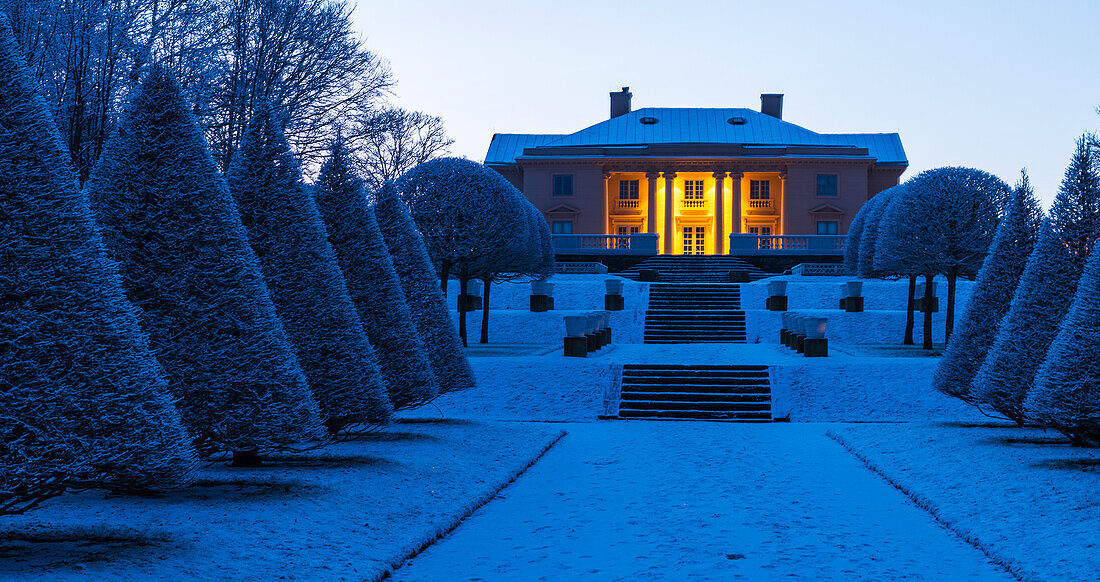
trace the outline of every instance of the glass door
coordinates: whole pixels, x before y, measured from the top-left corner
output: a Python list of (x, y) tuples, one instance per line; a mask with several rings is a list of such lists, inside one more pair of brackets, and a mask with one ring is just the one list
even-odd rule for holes
[(706, 254), (706, 235), (704, 226), (688, 226), (683, 228), (683, 254)]

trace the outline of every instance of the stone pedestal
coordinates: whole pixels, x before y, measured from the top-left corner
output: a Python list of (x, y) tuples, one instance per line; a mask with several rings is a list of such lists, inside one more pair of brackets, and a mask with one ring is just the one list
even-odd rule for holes
[(846, 310), (847, 302), (848, 302), (848, 298), (841, 298), (839, 301), (839, 309), (842, 310)]
[(806, 340), (806, 336), (800, 334), (794, 335), (794, 345), (792, 346), (796, 351), (798, 353), (804, 353), (804, 345)]
[(605, 337), (605, 345), (610, 345), (612, 342), (612, 329), (609, 327), (604, 329)]
[(607, 311), (620, 311), (624, 309), (625, 303), (623, 295), (617, 295), (605, 294), (605, 305), (604, 309)]
[(789, 330), (785, 329), (780, 330), (779, 340), (781, 344), (785, 346), (788, 344)]
[(481, 309), (483, 305), (483, 299), (481, 296), (473, 295), (460, 295), (457, 298), (457, 306), (459, 312), (467, 312)]
[(766, 303), (766, 309), (770, 311), (786, 311), (788, 307), (788, 297), (784, 295), (782, 296), (772, 296), (767, 298)]
[(553, 297), (545, 295), (533, 295), (530, 296), (530, 311), (535, 312), (543, 312), (551, 310), (554, 308), (553, 301)]
[(850, 313), (863, 312), (864, 308), (864, 297), (849, 297), (841, 301), (843, 302), (842, 309)]
[(568, 336), (564, 338), (564, 355), (568, 357), (586, 357), (588, 350), (588, 342), (586, 337), (570, 337)]
[(598, 332), (593, 332), (595, 333), (585, 335), (587, 342), (587, 352), (594, 352), (598, 350), (600, 346), (599, 343), (599, 336)]
[(806, 357), (828, 357), (828, 338), (819, 338), (817, 339), (805, 339), (803, 343), (803, 352)]

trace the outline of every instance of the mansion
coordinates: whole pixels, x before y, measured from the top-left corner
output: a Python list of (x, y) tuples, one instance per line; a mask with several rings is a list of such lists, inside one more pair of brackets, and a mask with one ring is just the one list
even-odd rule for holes
[(862, 205), (877, 193), (897, 184), (908, 163), (898, 134), (821, 134), (782, 120), (782, 94), (761, 94), (761, 111), (739, 108), (644, 108), (631, 111), (631, 94), (627, 88), (611, 94), (610, 118), (571, 134), (494, 134), (484, 162), (508, 179), (543, 213), (551, 227), (559, 251), (647, 249), (652, 254), (722, 254), (780, 248), (822, 249), (832, 253), (843, 247), (843, 235)]

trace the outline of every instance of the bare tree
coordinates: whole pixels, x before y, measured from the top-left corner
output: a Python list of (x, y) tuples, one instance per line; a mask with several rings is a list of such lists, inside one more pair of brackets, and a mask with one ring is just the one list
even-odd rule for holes
[(446, 156), (454, 140), (447, 136), (441, 118), (416, 111), (409, 111), (395, 106), (387, 106), (375, 111), (367, 111), (359, 115), (348, 133), (349, 145), (357, 151), (356, 160), (359, 172), (375, 188), (388, 180), (395, 180), (414, 167), (433, 159)]

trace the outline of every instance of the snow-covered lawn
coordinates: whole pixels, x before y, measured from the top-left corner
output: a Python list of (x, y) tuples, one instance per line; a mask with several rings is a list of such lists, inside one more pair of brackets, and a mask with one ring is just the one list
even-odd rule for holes
[(463, 516), (470, 506), (508, 481), (560, 435), (558, 427), (542, 424), (491, 424), (460, 421), (398, 423), (359, 440), (289, 457), (263, 469), (233, 469), (220, 464), (203, 470), (197, 485), (161, 498), (108, 497), (96, 492), (65, 496), (23, 516), (0, 519), (0, 580), (363, 580), (377, 575)]
[(863, 459), (867, 464), (915, 498), (950, 527), (975, 541), (1024, 577), (1033, 580), (1078, 582), (1098, 579), (1100, 568), (1100, 457), (1099, 451), (1071, 447), (1056, 433), (999, 424), (958, 424), (910, 425), (836, 426), (830, 433)]
[(674, 581), (791, 580), (820, 581), (1009, 581), (1013, 578), (870, 471), (825, 434), (827, 426), (808, 424), (751, 425), (731, 423), (617, 421), (566, 426), (569, 434), (524, 475), (450, 534), (393, 575), (400, 582), (482, 581), (486, 582), (662, 580)]

